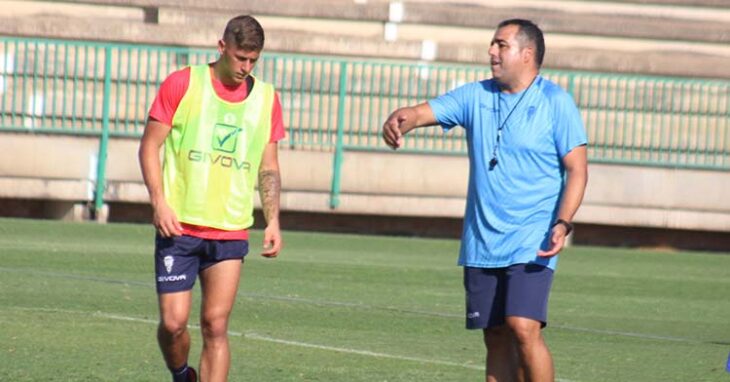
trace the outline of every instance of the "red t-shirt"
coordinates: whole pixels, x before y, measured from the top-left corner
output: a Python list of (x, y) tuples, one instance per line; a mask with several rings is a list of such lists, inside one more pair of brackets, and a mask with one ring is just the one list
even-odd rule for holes
[[(188, 88), (190, 80), (190, 68), (186, 67), (171, 74), (163, 81), (149, 111), (149, 118), (153, 119), (171, 127), (174, 114)], [(201, 226), (181, 223), (183, 228), (183, 234), (205, 239), (222, 240), (248, 240), (248, 230), (229, 231)], [(229, 102), (242, 102), (248, 95), (248, 87), (246, 81), (237, 86), (226, 86), (219, 80), (211, 76), (213, 88), (218, 96)], [(284, 138), (285, 134), (280, 99), (276, 92), (272, 109), (270, 143), (277, 142)]]

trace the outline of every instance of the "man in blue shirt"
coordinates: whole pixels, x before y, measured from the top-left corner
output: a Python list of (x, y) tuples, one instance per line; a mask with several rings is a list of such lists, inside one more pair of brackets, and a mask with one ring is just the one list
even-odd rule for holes
[(464, 269), (464, 284), (467, 298), (466, 323), (467, 329), (482, 329), (487, 350), (486, 381), (553, 381), (554, 377), (552, 358), (540, 332), (547, 320), (547, 302), (558, 255), (572, 229), (571, 221), (582, 200), (587, 181), (586, 133), (578, 110), (571, 96), (555, 84), (539, 75), (545, 49), (542, 31), (529, 20), (513, 19), (500, 23), (489, 48), (492, 79), (466, 84), (428, 102), (394, 111), (383, 125), (383, 139), (392, 149), (399, 149), (406, 133), (417, 127), (440, 125), (447, 131), (458, 124), (466, 129), (470, 168), (466, 207), (459, 260)]

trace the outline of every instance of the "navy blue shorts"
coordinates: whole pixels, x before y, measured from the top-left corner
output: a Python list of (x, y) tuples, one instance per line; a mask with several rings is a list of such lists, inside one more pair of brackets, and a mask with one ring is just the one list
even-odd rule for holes
[(241, 260), (248, 252), (248, 240), (208, 240), (185, 235), (181, 236), (165, 238), (157, 234), (155, 241), (155, 268), (157, 293), (168, 293), (192, 290), (199, 272), (222, 261), (229, 260)]
[(466, 329), (483, 329), (503, 325), (507, 316), (515, 316), (533, 319), (541, 322), (541, 327), (546, 327), (548, 298), (553, 278), (553, 270), (544, 266), (536, 264), (517, 264), (502, 268), (484, 268), (464, 267), (464, 286), (466, 293)]

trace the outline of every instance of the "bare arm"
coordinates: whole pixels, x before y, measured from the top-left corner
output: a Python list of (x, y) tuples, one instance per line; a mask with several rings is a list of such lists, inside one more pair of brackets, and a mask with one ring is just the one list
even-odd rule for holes
[(395, 150), (401, 146), (402, 142), (402, 136), (417, 127), (430, 126), (437, 124), (437, 121), (429, 104), (423, 103), (414, 106), (401, 108), (394, 111), (387, 119), (383, 126), (383, 139), (388, 146)]
[(142, 138), (140, 144), (138, 155), (143, 178), (149, 194), (151, 203), (153, 210), (153, 223), (163, 237), (177, 236), (181, 235), (182, 228), (174, 212), (167, 203), (164, 197), (162, 182), (162, 167), (160, 161), (159, 151), (171, 129), (168, 125), (150, 119), (147, 124)]
[[(575, 148), (563, 158), (563, 163), (566, 169), (567, 179), (557, 217), (568, 222), (571, 222), (583, 199), (588, 177), (587, 166), (587, 147), (583, 145)], [(556, 255), (564, 246), (567, 233), (567, 228), (560, 223), (552, 228), (550, 243), (550, 248), (546, 251), (538, 251), (538, 256), (545, 257), (550, 257)]]
[(276, 143), (268, 143), (264, 151), (258, 175), (259, 191), (263, 212), (267, 225), (264, 234), (263, 250), (262, 255), (266, 257), (276, 257), (281, 249), (282, 243), (279, 220), (281, 184), (278, 159), (278, 149)]

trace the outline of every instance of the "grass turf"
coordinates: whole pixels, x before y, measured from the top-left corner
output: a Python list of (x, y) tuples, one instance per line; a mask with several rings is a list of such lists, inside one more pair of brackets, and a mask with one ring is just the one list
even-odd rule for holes
[[(257, 255), (261, 232), (253, 232), (237, 302), (230, 322), (232, 358), (231, 381), (482, 381), (484, 351), (480, 333), (463, 330), (463, 294), (460, 268), (455, 265), (459, 241), (296, 232), (285, 232), (286, 248), (279, 259), (269, 260)], [(157, 310), (153, 279), (153, 233), (151, 226), (118, 224), (100, 225), (0, 218), (0, 381), (158, 381), (169, 380), (155, 341)], [(702, 253), (644, 251), (574, 246), (564, 251), (556, 274), (545, 336), (553, 354), (559, 381), (724, 381), (730, 377), (723, 369), (730, 349), (730, 256)], [(193, 329), (192, 365), (197, 362), (201, 341), (197, 330)]]

